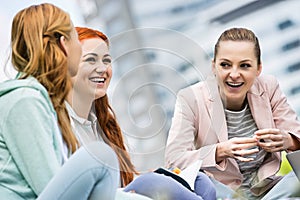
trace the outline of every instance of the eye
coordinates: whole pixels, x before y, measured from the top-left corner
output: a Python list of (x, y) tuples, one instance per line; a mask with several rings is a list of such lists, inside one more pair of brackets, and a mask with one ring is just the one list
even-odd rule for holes
[(247, 68), (251, 67), (251, 65), (247, 63), (244, 63), (239, 66), (242, 68)]
[(221, 66), (224, 68), (230, 67), (231, 65), (227, 62), (221, 62), (220, 65)]
[(104, 58), (103, 61), (104, 64), (111, 64), (112, 60), (109, 58)]
[(95, 63), (96, 61), (97, 60), (93, 57), (89, 57), (84, 60), (86, 62)]

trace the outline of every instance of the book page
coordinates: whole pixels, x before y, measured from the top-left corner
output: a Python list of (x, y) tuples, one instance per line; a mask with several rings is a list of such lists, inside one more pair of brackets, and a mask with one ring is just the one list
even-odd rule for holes
[(202, 160), (197, 160), (197, 161), (190, 165), (179, 173), (178, 176), (179, 176), (185, 180), (190, 186), (192, 190), (194, 190), (194, 186), (195, 180), (200, 169), (202, 164)]

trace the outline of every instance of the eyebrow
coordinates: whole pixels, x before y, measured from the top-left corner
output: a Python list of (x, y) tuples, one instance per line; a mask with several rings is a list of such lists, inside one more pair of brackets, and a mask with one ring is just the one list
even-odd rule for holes
[(106, 54), (102, 57), (111, 57), (111, 55), (110, 54)]
[[(239, 62), (254, 62), (250, 59), (244, 59), (246, 60), (242, 60)], [(224, 61), (231, 62), (231, 61), (225, 58), (220, 58), (220, 60)]]
[[(95, 53), (88, 53), (84, 55), (83, 54), (83, 58), (90, 55), (98, 57), (97, 56), (99, 55)], [(111, 55), (110, 54), (106, 54), (102, 57), (111, 57)]]
[(95, 56), (99, 56), (95, 53), (88, 53), (84, 55), (83, 54), (83, 58), (90, 55)]

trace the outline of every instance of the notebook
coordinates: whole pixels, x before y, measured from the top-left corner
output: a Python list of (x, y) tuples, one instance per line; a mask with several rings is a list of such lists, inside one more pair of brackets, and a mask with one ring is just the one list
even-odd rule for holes
[(291, 166), (299, 181), (300, 181), (300, 150), (296, 150), (298, 151), (291, 152), (286, 154), (286, 156)]
[(202, 164), (202, 160), (197, 160), (179, 173), (180, 174), (177, 174), (173, 172), (168, 169), (162, 168), (162, 167), (155, 170), (154, 172), (168, 176), (172, 177), (174, 179), (183, 185), (187, 188), (192, 191), (194, 191), (194, 184), (198, 173), (200, 169)]

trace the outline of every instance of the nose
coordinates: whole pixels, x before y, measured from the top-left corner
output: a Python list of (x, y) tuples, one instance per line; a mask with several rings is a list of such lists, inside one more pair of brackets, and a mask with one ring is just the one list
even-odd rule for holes
[(99, 66), (98, 64), (95, 70), (96, 72), (101, 74), (105, 72), (107, 70), (108, 66), (108, 65), (103, 64), (99, 64)]
[(232, 80), (239, 78), (240, 77), (240, 73), (238, 68), (237, 67), (233, 67), (230, 72), (229, 77), (230, 75), (230, 78), (234, 79)]

